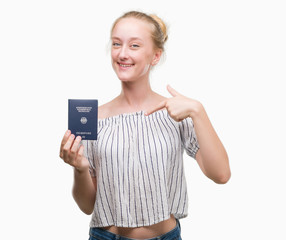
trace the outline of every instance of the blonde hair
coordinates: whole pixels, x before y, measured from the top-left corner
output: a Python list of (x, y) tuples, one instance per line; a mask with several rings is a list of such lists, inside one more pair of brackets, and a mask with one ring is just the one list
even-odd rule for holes
[(111, 31), (111, 35), (116, 25), (121, 19), (126, 18), (132, 17), (138, 19), (143, 20), (149, 23), (153, 26), (153, 30), (151, 31), (151, 35), (155, 48), (162, 50), (163, 53), (164, 49), (164, 45), (168, 38), (167, 32), (167, 28), (165, 24), (162, 19), (157, 16), (153, 14), (148, 15), (148, 14), (142, 12), (136, 11), (130, 11), (128, 12), (127, 12), (117, 19), (115, 21), (112, 27)]

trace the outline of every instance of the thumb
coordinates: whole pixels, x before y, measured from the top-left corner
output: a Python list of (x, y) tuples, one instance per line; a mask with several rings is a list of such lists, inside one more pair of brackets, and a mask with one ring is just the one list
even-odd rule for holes
[(180, 94), (168, 84), (167, 87), (168, 92), (174, 97), (177, 96), (181, 95)]

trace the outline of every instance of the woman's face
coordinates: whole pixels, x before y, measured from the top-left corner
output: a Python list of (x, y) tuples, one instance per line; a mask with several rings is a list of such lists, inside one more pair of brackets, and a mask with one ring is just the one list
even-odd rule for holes
[(126, 82), (144, 78), (148, 79), (151, 66), (156, 64), (160, 58), (161, 51), (155, 51), (153, 42), (151, 36), (151, 25), (142, 20), (130, 17), (121, 19), (116, 25), (112, 32), (111, 41), (112, 39), (112, 48), (111, 52), (112, 64), (113, 68), (117, 75), (120, 80)]

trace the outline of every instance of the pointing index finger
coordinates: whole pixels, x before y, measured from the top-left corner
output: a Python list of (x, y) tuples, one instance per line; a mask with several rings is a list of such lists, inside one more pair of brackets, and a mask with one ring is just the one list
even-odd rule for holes
[(165, 100), (163, 101), (155, 107), (145, 112), (146, 117), (147, 116), (159, 110), (164, 108), (166, 105), (166, 101)]

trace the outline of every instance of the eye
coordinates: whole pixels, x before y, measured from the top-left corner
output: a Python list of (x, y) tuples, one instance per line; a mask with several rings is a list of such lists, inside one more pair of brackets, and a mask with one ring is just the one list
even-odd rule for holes
[(131, 44), (131, 47), (134, 48), (138, 48), (141, 47), (137, 44)]
[(121, 44), (117, 42), (113, 42), (112, 45), (112, 46), (117, 47), (121, 46), (119, 45)]

